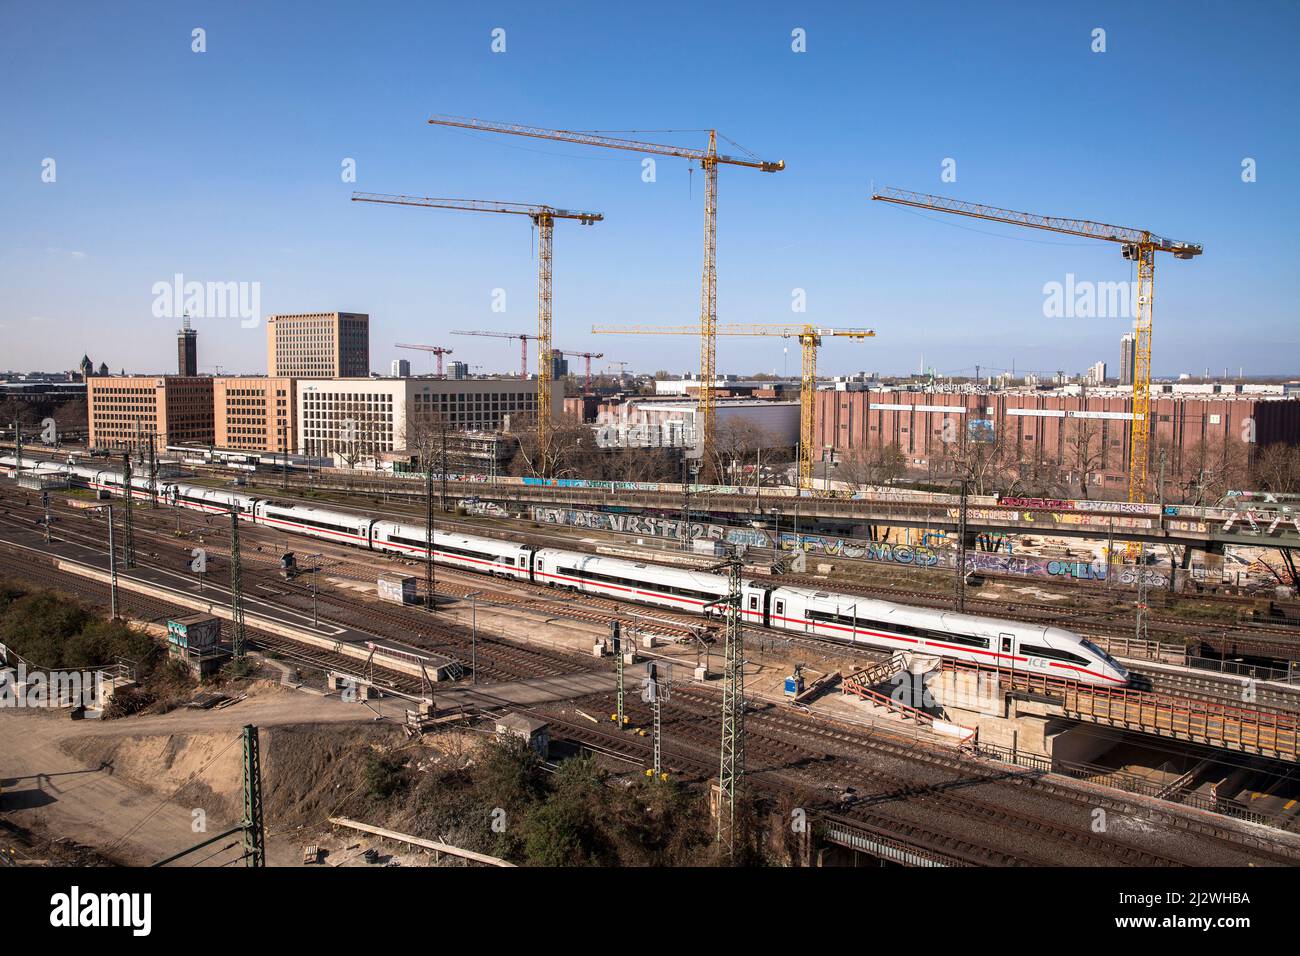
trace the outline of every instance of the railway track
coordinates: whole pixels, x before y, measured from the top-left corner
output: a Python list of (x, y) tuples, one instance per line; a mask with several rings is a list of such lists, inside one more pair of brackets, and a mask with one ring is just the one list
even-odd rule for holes
[[(53, 564), (34, 560), (27, 554), (16, 555), (0, 543), (0, 574), (59, 593), (72, 595), (88, 605), (107, 611), (109, 604), (109, 585), (93, 579), (60, 572)], [(362, 666), (356, 659), (305, 645), (253, 627), (246, 627), (246, 640), (251, 647), (269, 651), (277, 658), (318, 670), (357, 674)], [(170, 618), (193, 613), (192, 609), (136, 592), (119, 589), (119, 613), (146, 623), (163, 624)], [(419, 680), (404, 673), (374, 666), (370, 672), (377, 687), (409, 696), (419, 696), (421, 689)], [(222, 636), (228, 646), (233, 638), (230, 622), (222, 621)]]
[[(1131, 637), (1131, 609), (1127, 606), (1098, 607), (1080, 606), (1050, 606), (1010, 600), (974, 600), (972, 605), (976, 611), (1034, 624), (1058, 625), (1102, 639)], [(1234, 641), (1272, 642), (1280, 659), (1300, 658), (1300, 635), (1294, 626), (1251, 623), (1195, 622), (1153, 613), (1148, 619), (1153, 639), (1167, 638), (1183, 644), (1207, 641), (1225, 645)], [(945, 609), (951, 605), (946, 596), (919, 589), (836, 581), (834, 588), (844, 593), (902, 601), (919, 606)], [(443, 518), (438, 521), (440, 526), (453, 526), (500, 539), (531, 541), (539, 545), (552, 546), (555, 539), (522, 528), (505, 530)], [(599, 611), (582, 610), (578, 607), (618, 611), (617, 602), (594, 598), (599, 604), (588, 601), (572, 604), (568, 613), (599, 621)], [(827, 579), (809, 575), (788, 574), (781, 577), (786, 583), (822, 590), (829, 586)], [(678, 625), (687, 631), (694, 625), (683, 617)], [(397, 517), (419, 517), (404, 512), (389, 512)], [(267, 487), (267, 494), (281, 493), (279, 489)], [(1082, 595), (1076, 590), (1068, 593), (1075, 600)], [(1098, 599), (1112, 600), (1110, 595), (1095, 595)]]
[[(436, 582), (441, 595), (463, 598), (477, 593), (485, 603), (514, 606), (517, 610), (608, 626), (614, 620), (629, 624), (629, 605), (611, 599), (580, 593), (560, 592), (544, 585), (518, 581), (502, 582), (452, 568), (439, 567)], [(467, 649), (471, 642), (465, 631), (434, 624), (423, 612), (395, 611), (389, 606), (342, 597), (327, 590), (317, 590), (316, 601), (330, 606), (325, 619), (365, 631), (374, 631), (376, 621), (390, 626), (416, 647), (426, 650)], [(175, 527), (186, 526), (191, 536), (198, 535), (211, 556), (229, 556), (222, 531), (211, 516), (185, 509), (152, 509), (141, 503), (135, 508), (137, 534), (154, 542), (153, 558), (167, 561), (169, 570), (186, 571), (190, 542), (175, 537)], [(274, 546), (284, 533), (253, 524), (245, 532), (256, 548), (245, 547), (242, 557), (245, 569), (255, 569), (264, 591), (290, 596), (289, 605), (305, 613), (311, 601), (306, 587), (282, 581)], [(886, 658), (887, 652), (823, 638), (749, 625), (747, 629), (762, 646), (802, 647), (805, 655), (828, 663), (846, 657), (861, 665)], [(1136, 667), (1159, 691), (1206, 702), (1241, 702), (1241, 682), (1171, 674)], [(668, 637), (711, 644), (717, 623), (662, 608), (630, 615), (642, 627)], [(479, 642), (488, 651), (479, 668), (493, 677), (521, 677), (528, 673), (566, 673), (564, 660), (524, 660), (525, 651), (494, 648), (489, 638)], [(322, 556), (335, 576), (368, 585), (374, 578), (375, 566), (352, 559), (352, 549), (314, 540), (311, 545), (329, 549)], [(1283, 708), (1296, 706), (1295, 696), (1263, 685), (1255, 687), (1256, 702)], [(103, 532), (91, 528), (88, 533), (72, 533), (86, 543), (101, 547)], [(20, 509), (35, 522), (42, 512), (29, 500)], [(415, 562), (386, 558), (385, 564), (409, 565), (414, 572), (423, 566)], [(895, 588), (880, 588), (893, 596), (922, 594)], [(84, 510), (66, 509), (84, 522), (88, 517)], [(1051, 617), (1038, 623), (1071, 623)], [(825, 581), (793, 579), (825, 587)], [(871, 597), (872, 588), (855, 591)], [(944, 606), (944, 602), (931, 599), (932, 606)]]
[[(1193, 865), (1195, 861), (1152, 852), (1131, 842), (1095, 833), (1089, 826), (1069, 825), (1060, 816), (1048, 816), (1049, 804), (1034, 787), (1035, 774), (1023, 771), (1010, 772), (973, 767), (969, 761), (912, 743), (910, 747), (875, 736), (853, 735), (768, 706), (755, 708), (746, 718), (746, 742), (762, 740), (765, 746), (782, 745), (787, 754), (816, 740), (826, 753), (847, 759), (842, 772), (845, 782), (886, 795), (901, 794), (921, 805), (956, 813), (977, 824), (990, 822), (1031, 835), (1043, 835), (1055, 844), (1069, 845), (1135, 866)], [(1031, 791), (1040, 807), (1036, 812), (1025, 810), (1010, 811), (1002, 804), (964, 795), (964, 791), (987, 785), (1007, 784)], [(924, 765), (933, 771), (930, 782), (920, 785), (911, 777), (884, 769), (885, 763), (905, 761)], [(1057, 788), (1051, 796), (1070, 800), (1080, 817), (1086, 819), (1096, 804), (1065, 788)], [(708, 694), (687, 694), (700, 715), (712, 710)], [(1286, 859), (1294, 864), (1299, 856)]]
[[(1046, 864), (1060, 861), (1049, 853), (1000, 849), (1019, 846), (1026, 839), (1049, 841), (1082, 854), (1141, 865), (1174, 865), (1189, 861), (1092, 835), (1083, 828), (1067, 826), (1041, 813), (1012, 810), (996, 802), (952, 793), (953, 787), (974, 784), (922, 781), (874, 765), (888, 749), (879, 742), (865, 748), (848, 734), (837, 734), (794, 716), (757, 711), (749, 716), (751, 754), (763, 764), (751, 774), (756, 787), (789, 795), (814, 793), (835, 779), (861, 788), (864, 794), (845, 816), (856, 824), (957, 861), (982, 865)], [(687, 741), (669, 748), (670, 762), (705, 779), (713, 773), (717, 736), (717, 698), (707, 692), (680, 691), (666, 718), (672, 734)], [(74, 590), (103, 602), (108, 587), (98, 582), (62, 575), (51, 566), (14, 558), (0, 550), (0, 570), (63, 591)], [(324, 668), (356, 673), (358, 662), (313, 651), (306, 653), (280, 638), (250, 630), (252, 641), (281, 655)], [(563, 730), (577, 739), (649, 749), (649, 740), (569, 723)], [(166, 602), (129, 592), (124, 598), (133, 613), (156, 620), (176, 613)], [(415, 692), (417, 681), (404, 675), (389, 675), (388, 685), (397, 691)], [(970, 838), (972, 825), (989, 833), (984, 845)], [(840, 751), (858, 748), (859, 754), (835, 753), (825, 743), (837, 739)], [(909, 810), (893, 812), (893, 805), (900, 802)], [(997, 783), (985, 779), (974, 786)]]
[[(1193, 839), (1178, 854), (1150, 849), (1125, 838), (1094, 832), (1090, 824), (1097, 806), (1131, 814), (1132, 806), (1120, 800), (1101, 800), (1021, 770), (1009, 773), (873, 736), (864, 739), (850, 731), (824, 727), (788, 712), (773, 712), (760, 706), (746, 715), (747, 780), (759, 791), (787, 797), (809, 810), (836, 813), (883, 834), (908, 833), (907, 842), (972, 865), (1099, 865), (1166, 866), (1205, 865), (1210, 856), (1197, 850)], [(663, 717), (665, 764), (687, 779), (705, 781), (716, 775), (719, 707), (715, 695), (691, 692), (671, 698)], [(545, 718), (562, 725), (559, 735), (649, 762), (650, 739), (581, 722), (548, 706)], [(1206, 827), (1196, 837), (1212, 837), (1232, 859), (1294, 864), (1299, 857), (1271, 851), (1223, 828)], [(836, 791), (855, 792), (850, 806), (826, 798), (828, 779), (836, 781)], [(599, 694), (583, 704), (598, 714), (608, 709), (611, 698)], [(627, 712), (648, 724), (650, 715), (636, 703)], [(1062, 814), (1063, 801), (1075, 808)], [(1071, 816), (1088, 823), (1065, 822)]]
[[(468, 629), (420, 611), (408, 610), (372, 602), (361, 604), (352, 598), (324, 589), (313, 590), (298, 582), (287, 582), (279, 576), (279, 558), (245, 547), (241, 552), (246, 594), (255, 591), (263, 598), (276, 597), (277, 603), (306, 615), (315, 610), (318, 620), (349, 627), (383, 640), (397, 639), (414, 649), (438, 652), (463, 652), (466, 659), (474, 649), (481, 676), (502, 680), (562, 675), (592, 668), (590, 661), (528, 646), (511, 644), (490, 634), (479, 634), (475, 640)], [(142, 508), (135, 524), (138, 554), (146, 541), (154, 548), (147, 556), (153, 561), (138, 562), (174, 572), (187, 572), (190, 556), (189, 543), (149, 525), (148, 510)], [(265, 634), (264, 644), (287, 657), (295, 645), (292, 641)], [(68, 529), (60, 528), (60, 537), (75, 537), (92, 546), (102, 546), (102, 534), (65, 534)], [(218, 542), (203, 542), (210, 558), (229, 558), (229, 550)], [(337, 658), (332, 669), (354, 672), (358, 663), (350, 658)], [(306, 660), (301, 650), (292, 655), (299, 660)]]
[[(970, 589), (967, 602), (975, 613), (985, 613), (986, 609), (1008, 618), (1036, 623), (1078, 627), (1081, 620), (1111, 635), (1130, 636), (1132, 630), (1131, 617), (1133, 612), (1130, 604), (1105, 607), (1092, 607), (1075, 604), (1037, 604), (1026, 601), (979, 598), (976, 591)], [(1203, 637), (1208, 628), (1221, 628), (1228, 638), (1257, 639), (1262, 635), (1274, 635), (1282, 644), (1293, 644), (1300, 652), (1300, 631), (1291, 626), (1248, 623), (1198, 622), (1151, 613), (1147, 618), (1154, 638), (1162, 633), (1168, 637)], [(838, 579), (833, 586), (837, 592), (906, 602), (939, 609), (951, 609), (952, 603), (950, 595), (925, 590), (883, 585), (869, 585)], [(812, 575), (784, 574), (781, 580), (791, 585), (822, 590), (832, 586), (827, 578)], [(1122, 624), (1114, 624), (1111, 618), (1128, 617)], [(1070, 596), (1077, 599), (1080, 595), (1076, 592)]]

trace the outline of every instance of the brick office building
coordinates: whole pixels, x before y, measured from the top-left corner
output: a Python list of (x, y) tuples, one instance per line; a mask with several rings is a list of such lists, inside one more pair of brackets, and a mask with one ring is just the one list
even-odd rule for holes
[(213, 378), (198, 376), (92, 376), (87, 381), (87, 402), (90, 446), (119, 450), (147, 448), (153, 434), (160, 449), (172, 444), (190, 443), (211, 444), (214, 440)]
[(219, 377), (214, 380), (214, 421), (215, 443), (218, 448), (233, 450), (274, 452), (292, 454), (296, 449), (295, 418), (295, 380), (284, 377), (249, 376), (245, 377)]

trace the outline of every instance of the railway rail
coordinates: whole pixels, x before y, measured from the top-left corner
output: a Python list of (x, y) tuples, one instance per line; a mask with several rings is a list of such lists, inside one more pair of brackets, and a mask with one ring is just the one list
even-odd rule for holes
[[(867, 748), (872, 764), (834, 753), (820, 743), (836, 735), (796, 715), (755, 710), (749, 718), (752, 757), (763, 764), (750, 775), (754, 785), (768, 792), (796, 795), (825, 791), (830, 780), (848, 782), (862, 790), (856, 805), (838, 813), (844, 819), (951, 861), (982, 865), (1044, 864), (1061, 861), (1061, 847), (1081, 859), (1143, 865), (1194, 862), (1172, 854), (1156, 852), (1089, 834), (1085, 828), (1062, 824), (1047, 813), (1003, 807), (999, 802), (952, 792), (976, 783), (915, 782), (909, 775), (876, 767), (880, 755), (896, 747), (895, 756), (923, 763), (938, 759), (933, 756), (918, 758), (919, 750), (888, 745), (879, 740)], [(666, 733), (685, 742), (667, 747), (669, 764), (707, 779), (715, 768), (718, 705), (716, 696), (708, 691), (687, 690), (676, 695), (667, 712)], [(108, 587), (101, 582), (64, 576), (50, 566), (13, 558), (0, 549), (0, 569), (63, 591), (74, 590), (102, 600)], [(605, 745), (616, 751), (629, 745), (645, 754), (649, 739), (569, 722), (561, 728), (561, 735)], [(128, 598), (132, 611), (160, 618), (175, 612), (166, 602), (133, 593)], [(314, 652), (302, 656), (318, 666), (354, 671), (357, 662)], [(253, 640), (273, 649), (282, 646), (282, 639), (254, 632)], [(393, 674), (393, 689), (410, 691), (415, 679)], [(978, 785), (1004, 786), (1005, 781), (985, 775)], [(607, 708), (609, 695), (597, 697)], [(840, 744), (852, 736), (839, 734)], [(984, 836), (973, 838), (972, 827)]]
[[(560, 602), (551, 588), (529, 582), (495, 582), (456, 569), (438, 568), (438, 585), (445, 595), (463, 597), (476, 592), (486, 603), (511, 604), (523, 611), (539, 611), (550, 616), (607, 625), (615, 619), (627, 624), (631, 620), (664, 636), (709, 643), (715, 623), (662, 609), (630, 618), (627, 604), (586, 594), (568, 595)], [(187, 545), (174, 537), (172, 519), (203, 537), (204, 547), (213, 555), (228, 554), (223, 541), (223, 529), (213, 523), (214, 517), (185, 509), (151, 509), (140, 503), (136, 509), (138, 532), (151, 537), (159, 551), (176, 549), (171, 570), (184, 570), (188, 557)], [(421, 635), (417, 643), (427, 650), (437, 646), (423, 632), (433, 624), (425, 614), (395, 613), (382, 606), (367, 604), (364, 613), (327, 590), (317, 590), (317, 599), (337, 607), (328, 619), (366, 629), (380, 619), (401, 630)], [(1210, 680), (1138, 669), (1159, 689), (1206, 702), (1228, 702), (1241, 697), (1240, 681)], [(888, 656), (881, 652), (783, 630), (771, 630), (750, 626), (765, 641), (788, 647), (799, 646), (824, 660), (845, 655), (858, 660), (873, 661)], [(279, 564), (275, 556), (261, 553), (260, 543), (255, 550), (245, 548), (245, 567), (263, 567), (262, 588), (290, 592), (306, 589), (271, 579)], [(374, 565), (352, 560), (350, 549), (338, 547), (332, 570), (359, 583), (373, 580)], [(1282, 707), (1294, 703), (1285, 692), (1262, 684), (1254, 689), (1259, 703)], [(892, 595), (934, 601), (932, 596), (897, 588), (861, 589), (852, 592), (867, 595), (876, 590)], [(263, 543), (275, 540), (280, 533), (253, 524), (247, 532)], [(449, 635), (442, 629), (438, 636), (461, 648), (467, 643), (461, 636)], [(35, 521), (41, 510), (29, 500), (21, 509)], [(98, 544), (103, 532), (80, 535), (88, 543)], [(999, 605), (1012, 617), (1019, 604)], [(89, 516), (76, 508), (66, 510), (84, 520)], [(1110, 643), (1105, 635), (1094, 635), (1095, 640)], [(313, 547), (323, 547), (329, 543), (313, 541)], [(215, 531), (215, 540), (208, 541), (206, 536)], [(306, 609), (295, 598), (295, 607)], [(815, 579), (806, 583), (825, 585)], [(266, 531), (265, 539), (255, 537)], [(1128, 649), (1127, 634), (1123, 649)]]

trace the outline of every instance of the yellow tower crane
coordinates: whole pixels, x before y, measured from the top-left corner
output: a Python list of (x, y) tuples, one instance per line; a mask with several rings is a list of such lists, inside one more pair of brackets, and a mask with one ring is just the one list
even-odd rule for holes
[(1202, 253), (1202, 244), (1164, 238), (1142, 229), (1110, 225), (1086, 220), (1048, 216), (1015, 211), (889, 187), (883, 187), (872, 195), (873, 200), (1066, 234), (1121, 243), (1123, 258), (1137, 262), (1138, 283), (1134, 321), (1134, 354), (1132, 419), (1130, 431), (1129, 501), (1143, 501), (1146, 495), (1152, 430), (1150, 420), (1151, 340), (1154, 291), (1154, 253), (1168, 252), (1178, 259), (1190, 259)]
[[(600, 213), (559, 209), (553, 206), (494, 201), (378, 194), (357, 192), (351, 197), (353, 201), (506, 214), (527, 215), (539, 229), (538, 260), (538, 367), (537, 424), (540, 459), (544, 463), (552, 425), (551, 392), (552, 377), (551, 350), (552, 302), (552, 243), (554, 220), (559, 219), (574, 219), (587, 226), (604, 219)], [(526, 338), (523, 343), (526, 355)]]
[[(715, 327), (715, 334), (719, 336), (769, 336), (799, 339), (802, 353), (802, 368), (800, 401), (801, 421), (798, 463), (799, 485), (800, 489), (811, 489), (813, 474), (812, 454), (815, 443), (817, 356), (824, 337), (837, 337), (859, 340), (875, 337), (875, 330), (826, 328), (802, 323), (785, 324), (724, 324)], [(701, 330), (695, 326), (632, 326), (616, 327), (594, 326), (593, 334), (695, 335)]]
[(776, 172), (784, 169), (784, 161), (763, 161), (751, 155), (747, 158), (724, 155), (717, 152), (717, 130), (709, 130), (708, 147), (704, 149), (658, 144), (608, 136), (597, 133), (551, 129), (462, 117), (440, 115), (429, 118), (428, 124), (470, 129), (609, 148), (639, 153), (679, 157), (698, 162), (705, 179), (704, 258), (702, 277), (700, 324), (697, 329), (700, 340), (700, 407), (703, 446), (706, 456), (712, 444), (716, 415), (715, 409), (717, 292), (716, 247), (717, 206), (717, 172), (719, 164), (753, 168), (765, 172)]

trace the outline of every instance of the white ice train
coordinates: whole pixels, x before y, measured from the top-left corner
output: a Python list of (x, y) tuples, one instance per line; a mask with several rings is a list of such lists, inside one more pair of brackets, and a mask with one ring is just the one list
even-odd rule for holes
[[(908, 650), (1094, 684), (1120, 686), (1129, 682), (1128, 672), (1114, 658), (1088, 640), (1065, 629), (901, 605), (860, 596), (781, 585), (778, 580), (747, 579), (742, 582), (742, 612), (746, 620), (775, 629), (893, 650)], [(709, 615), (722, 615), (728, 580), (722, 575), (553, 548), (540, 548), (454, 532), (435, 531), (434, 562), (483, 573), (638, 603)], [(371, 518), (354, 513), (161, 479), (155, 489), (161, 500), (210, 513), (228, 513), (233, 504), (245, 520), (297, 534), (421, 558), (428, 555), (424, 524)], [(110, 469), (75, 464), (56, 469), (69, 472), (73, 480), (120, 496), (122, 475)], [(148, 477), (132, 476), (134, 497), (149, 497)], [(24, 460), (24, 467), (52, 473), (49, 463)], [(0, 467), (13, 470), (13, 457), (0, 458)]]

